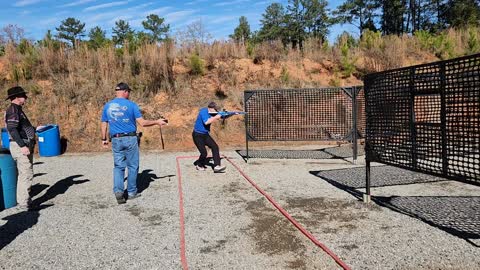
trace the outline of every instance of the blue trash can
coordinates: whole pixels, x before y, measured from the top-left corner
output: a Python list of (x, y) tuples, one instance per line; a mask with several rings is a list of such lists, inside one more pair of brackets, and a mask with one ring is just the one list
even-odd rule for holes
[(9, 208), (14, 207), (17, 203), (16, 193), (17, 187), (17, 172), (16, 163), (11, 156), (9, 150), (1, 147), (0, 152), (0, 211)]
[(44, 157), (48, 157), (57, 156), (61, 154), (61, 149), (60, 134), (58, 125), (47, 125), (41, 129), (37, 130), (38, 139), (39, 155)]
[(1, 131), (1, 138), (2, 148), (4, 148), (9, 149), (9, 145), (10, 143), (8, 132), (6, 128), (2, 128)]

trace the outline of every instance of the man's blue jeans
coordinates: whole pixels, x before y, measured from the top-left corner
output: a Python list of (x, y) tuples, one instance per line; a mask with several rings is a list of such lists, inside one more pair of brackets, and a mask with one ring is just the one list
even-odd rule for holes
[(137, 192), (137, 176), (139, 169), (139, 152), (138, 141), (136, 136), (128, 136), (124, 137), (112, 138), (112, 147), (114, 162), (114, 167), (113, 172), (114, 178), (114, 182), (113, 193), (124, 193), (124, 184), (125, 168), (128, 168), (128, 173), (127, 182), (128, 180), (127, 191), (129, 196), (134, 196)]

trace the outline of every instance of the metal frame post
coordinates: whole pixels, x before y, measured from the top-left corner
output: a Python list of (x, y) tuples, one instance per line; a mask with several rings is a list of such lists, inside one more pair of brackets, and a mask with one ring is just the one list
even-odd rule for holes
[(244, 118), (245, 120), (245, 131), (246, 149), (246, 153), (245, 162), (248, 163), (249, 155), (249, 150), (248, 139), (249, 141), (248, 132), (248, 119), (249, 115), (247, 111), (247, 104), (248, 100), (247, 96), (247, 92), (244, 92), (244, 110), (246, 113)]
[(415, 113), (415, 87), (414, 83), (415, 73), (415, 68), (411, 68), (410, 71), (410, 81), (409, 85), (410, 97), (410, 111), (409, 115), (410, 119), (409, 120), (412, 146), (411, 149), (412, 167), (415, 168), (417, 167), (417, 132), (415, 122), (416, 122)]
[(441, 131), (442, 153), (442, 172), (444, 175), (448, 175), (448, 161), (447, 154), (448, 156), (447, 147), (447, 124), (446, 99), (445, 86), (446, 82), (445, 73), (445, 63), (440, 64), (440, 86), (441, 108)]
[(371, 164), (370, 160), (366, 159), (366, 192), (363, 196), (363, 199), (364, 203), (369, 203), (371, 200), (371, 188), (370, 190), (371, 184)]
[(357, 123), (357, 96), (358, 92), (357, 91), (357, 87), (352, 87), (352, 118), (353, 116), (352, 123), (352, 133), (353, 153), (353, 164), (356, 164), (357, 160), (358, 152), (358, 136), (357, 130), (358, 132)]

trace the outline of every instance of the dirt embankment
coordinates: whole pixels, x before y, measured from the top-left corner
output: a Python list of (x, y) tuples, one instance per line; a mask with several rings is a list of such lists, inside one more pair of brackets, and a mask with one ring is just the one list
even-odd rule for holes
[[(255, 89), (307, 88), (331, 86), (340, 82), (340, 86), (361, 85), (363, 81), (353, 76), (343, 78), (339, 76), (333, 63), (329, 61), (315, 61), (305, 58), (273, 62), (266, 60), (256, 63), (247, 57), (237, 59), (215, 60), (211, 66), (206, 67), (203, 75), (191, 75), (189, 65), (183, 61), (175, 61), (173, 68), (176, 93), (160, 92), (150, 98), (145, 98), (144, 93), (137, 91), (132, 92), (131, 98), (141, 106), (145, 118), (150, 119), (162, 116), (169, 119), (169, 125), (160, 132), (160, 128), (139, 128), (143, 132), (142, 149), (161, 149), (161, 137), (163, 136), (165, 148), (169, 150), (185, 150), (194, 149), (191, 133), (198, 109), (205, 106), (210, 100), (215, 100), (228, 110), (243, 110), (243, 90)], [(73, 73), (63, 77), (53, 76), (19, 83), (26, 88), (30, 97), (25, 109), (34, 125), (53, 123), (60, 125), (61, 134), (68, 142), (67, 151), (103, 151), (99, 144), (100, 130), (100, 115), (104, 102), (113, 97), (114, 93), (109, 86), (99, 84), (92, 70), (86, 67), (80, 71), (83, 80), (71, 79), (81, 75)], [(217, 141), (224, 147), (244, 146), (245, 140), (244, 121), (243, 116), (235, 116), (222, 123), (216, 123), (212, 129)], [(5, 89), (16, 83), (10, 81), (5, 64), (0, 61), (0, 75)], [(104, 92), (95, 97), (82, 96), (83, 88), (93, 91), (97, 89)], [(2, 109), (9, 105), (6, 101)], [(65, 90), (69, 87), (77, 90)], [(131, 85), (135, 82), (125, 81)]]

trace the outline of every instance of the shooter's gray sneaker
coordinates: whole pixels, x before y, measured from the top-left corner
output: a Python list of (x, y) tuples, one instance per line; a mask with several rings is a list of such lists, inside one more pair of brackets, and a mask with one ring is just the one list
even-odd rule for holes
[(218, 165), (216, 166), (215, 166), (213, 170), (214, 170), (214, 173), (217, 173), (224, 172), (226, 168), (225, 166)]

